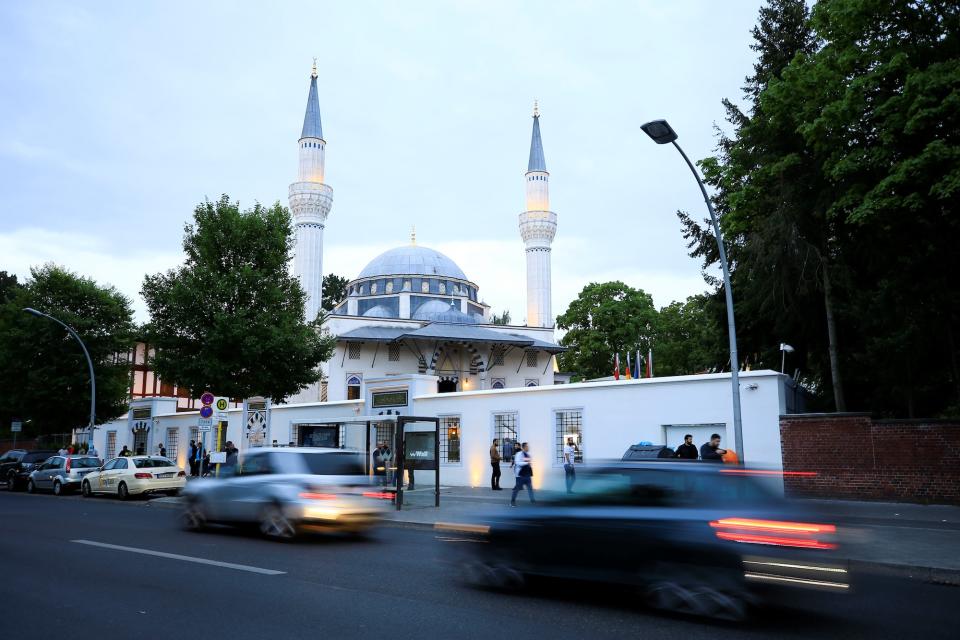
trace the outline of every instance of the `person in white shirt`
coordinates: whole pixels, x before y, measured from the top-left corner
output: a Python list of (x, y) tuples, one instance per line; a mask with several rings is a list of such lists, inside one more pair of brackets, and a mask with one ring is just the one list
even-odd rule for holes
[(566, 445), (563, 449), (563, 460), (565, 475), (567, 493), (572, 495), (574, 483), (576, 479), (575, 468), (575, 461), (576, 449), (574, 443), (574, 439), (568, 436)]
[(59, 456), (63, 456), (67, 455), (67, 450), (64, 448), (60, 448), (62, 449), (58, 450), (58, 454)]
[(534, 493), (532, 486), (532, 457), (529, 453), (528, 443), (524, 442), (521, 446), (521, 450), (515, 454), (513, 464), (515, 468), (516, 478), (516, 482), (512, 492), (511, 501), (511, 506), (515, 508), (517, 495), (524, 486), (526, 487), (531, 503), (535, 503)]

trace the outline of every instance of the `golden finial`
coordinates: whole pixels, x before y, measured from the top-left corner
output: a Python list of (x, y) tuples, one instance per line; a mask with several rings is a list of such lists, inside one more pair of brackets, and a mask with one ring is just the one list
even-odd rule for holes
[(411, 237), (410, 239), (412, 247), (416, 245), (416, 234), (415, 225), (412, 225), (411, 230)]
[(533, 113), (533, 117), (539, 117), (540, 113), (539, 112), (538, 102), (535, 98), (534, 102)]
[(313, 59), (313, 63), (311, 77), (313, 78), (317, 78), (317, 59), (315, 56)]

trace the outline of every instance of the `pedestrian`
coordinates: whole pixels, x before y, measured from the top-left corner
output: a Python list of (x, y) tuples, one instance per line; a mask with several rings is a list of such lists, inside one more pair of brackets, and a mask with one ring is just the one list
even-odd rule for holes
[(165, 458), (166, 456), (166, 449), (163, 444), (162, 442), (159, 446), (159, 454), (160, 456)]
[(723, 455), (728, 452), (724, 449), (719, 448), (721, 436), (715, 433), (711, 435), (709, 442), (703, 444), (700, 449), (700, 457), (702, 461), (717, 463), (723, 463)]
[(73, 455), (74, 453), (74, 448), (73, 444), (70, 444), (67, 448), (67, 454), (69, 455)]
[(96, 450), (95, 446), (92, 441), (89, 445), (87, 453), (88, 456), (99, 457), (98, 451)]
[(238, 457), (239, 451), (231, 441), (226, 441), (225, 446), (226, 458), (223, 466), (233, 472), (235, 472), (238, 464)]
[(573, 437), (568, 437), (566, 445), (563, 449), (563, 459), (567, 494), (572, 494), (574, 484), (576, 480), (575, 467), (576, 448)]
[(517, 454), (521, 451), (522, 447), (518, 442), (513, 442), (513, 451), (510, 457), (511, 461), (510, 468), (515, 471), (515, 465)]
[(676, 448), (674, 456), (676, 458), (687, 460), (698, 460), (698, 451), (696, 445), (693, 444), (693, 436), (687, 433), (684, 437), (684, 442)]
[(188, 457), (188, 461), (190, 468), (190, 473), (191, 477), (197, 477), (197, 471), (196, 454), (197, 448), (195, 440), (191, 440), (189, 446)]
[(204, 463), (206, 452), (202, 442), (197, 444), (196, 451), (196, 455), (197, 475), (201, 477), (206, 474), (206, 469)]
[(58, 450), (58, 456), (63, 456), (67, 455), (67, 451), (66, 448), (62, 447)]
[(529, 453), (529, 448), (528, 443), (524, 442), (521, 446), (519, 451), (514, 457), (513, 465), (516, 469), (516, 480), (512, 493), (510, 505), (515, 508), (517, 495), (523, 487), (526, 487), (529, 497), (531, 503), (535, 503), (532, 481), (533, 472), (531, 463), (532, 457)]
[(494, 438), (490, 450), (490, 458), (492, 470), (491, 483), (491, 489), (495, 491), (502, 490), (500, 486), (501, 470), (500, 468), (501, 456), (499, 448), (499, 439)]
[(373, 455), (374, 475), (378, 477), (378, 484), (385, 485), (387, 481), (387, 469), (392, 456), (389, 447), (383, 442), (379, 442), (377, 447), (374, 451)]
[(123, 445), (123, 446), (121, 450), (118, 455), (120, 457), (128, 457), (132, 455), (132, 452), (128, 449), (127, 445)]

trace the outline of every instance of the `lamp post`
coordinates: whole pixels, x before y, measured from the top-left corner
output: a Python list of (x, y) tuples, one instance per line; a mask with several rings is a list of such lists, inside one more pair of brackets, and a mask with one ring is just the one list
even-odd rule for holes
[(32, 308), (24, 308), (23, 311), (38, 317), (43, 317), (53, 321), (65, 328), (70, 334), (80, 345), (86, 358), (89, 369), (91, 389), (90, 396), (90, 412), (88, 442), (89, 446), (93, 444), (93, 434), (95, 422), (95, 398), (96, 392), (94, 368), (88, 350), (79, 336), (71, 327), (54, 317)]
[(786, 343), (780, 343), (780, 350), (782, 353), (782, 359), (781, 374), (785, 373), (785, 357), (787, 353), (792, 353), (796, 350), (792, 346)]
[(648, 122), (641, 125), (641, 129), (658, 144), (672, 143), (686, 162), (697, 182), (709, 211), (717, 242), (724, 280), (729, 340), (735, 446), (741, 462), (745, 459), (743, 448), (743, 441), (738, 368), (739, 368), (731, 282), (724, 244), (717, 218), (704, 185), (696, 169), (682, 149), (676, 142), (678, 135), (666, 121), (661, 119)]

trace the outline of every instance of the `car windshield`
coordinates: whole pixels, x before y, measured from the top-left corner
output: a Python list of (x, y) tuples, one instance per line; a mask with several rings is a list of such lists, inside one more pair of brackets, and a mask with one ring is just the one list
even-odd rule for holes
[(317, 475), (365, 475), (361, 456), (357, 453), (344, 451), (345, 452), (287, 454), (283, 455), (300, 455), (310, 474)]
[(31, 453), (27, 453), (21, 461), (25, 463), (30, 463), (41, 462), (56, 454), (52, 452), (33, 452)]
[(138, 468), (146, 468), (169, 467), (175, 466), (173, 462), (166, 458), (155, 458), (133, 459), (134, 465)]
[(100, 460), (94, 457), (86, 457), (84, 458), (75, 458), (71, 459), (71, 468), (95, 468), (100, 466)]

